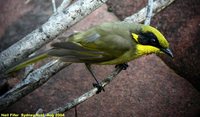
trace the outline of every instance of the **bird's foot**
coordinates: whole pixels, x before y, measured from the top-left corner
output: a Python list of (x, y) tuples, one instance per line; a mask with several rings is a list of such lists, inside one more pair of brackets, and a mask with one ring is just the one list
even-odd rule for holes
[(101, 92), (103, 90), (105, 92), (104, 88), (101, 84), (97, 83), (93, 83), (93, 87), (96, 87), (98, 89), (96, 93), (97, 94)]
[(115, 66), (115, 68), (119, 67), (123, 69), (124, 70), (126, 70), (127, 69), (129, 65), (126, 63), (122, 63), (124, 64), (119, 64)]

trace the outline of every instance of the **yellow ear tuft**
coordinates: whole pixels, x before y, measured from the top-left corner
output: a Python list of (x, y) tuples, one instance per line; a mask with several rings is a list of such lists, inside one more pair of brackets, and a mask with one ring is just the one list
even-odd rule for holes
[(136, 35), (138, 34), (132, 33), (133, 40), (134, 38), (136, 42), (139, 43), (138, 38), (140, 36)]

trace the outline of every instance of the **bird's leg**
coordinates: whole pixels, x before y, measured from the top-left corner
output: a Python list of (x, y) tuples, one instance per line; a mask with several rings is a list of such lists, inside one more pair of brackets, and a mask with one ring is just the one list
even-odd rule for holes
[(121, 63), (123, 64), (119, 64), (115, 66), (115, 68), (118, 67), (120, 67), (124, 70), (126, 70), (129, 65), (126, 63)]
[(93, 83), (93, 86), (98, 88), (97, 94), (101, 92), (101, 90), (106, 91), (104, 89), (97, 79), (94, 73), (91, 68), (91, 65), (86, 63), (85, 62), (86, 67), (93, 77), (95, 79), (96, 83)]

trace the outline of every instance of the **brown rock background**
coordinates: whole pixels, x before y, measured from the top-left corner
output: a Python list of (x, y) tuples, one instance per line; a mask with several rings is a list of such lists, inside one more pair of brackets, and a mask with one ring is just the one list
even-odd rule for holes
[[(150, 117), (176, 116), (177, 117), (196, 117), (200, 116), (200, 94), (185, 78), (189, 79), (190, 82), (194, 81), (199, 82), (198, 78), (194, 79), (190, 73), (193, 73), (198, 75), (199, 71), (198, 63), (198, 40), (197, 42), (198, 32), (199, 12), (197, 8), (199, 4), (199, 0), (182, 1), (184, 0), (178, 0), (170, 6), (152, 19), (152, 24), (160, 29), (166, 36), (169, 40), (176, 58), (172, 61), (164, 56), (163, 59), (173, 70), (168, 67), (160, 58), (154, 55), (145, 56), (129, 63), (129, 68), (118, 75), (116, 79), (109, 85), (105, 88), (106, 92), (103, 92), (83, 103), (77, 107), (78, 115), (82, 117), (92, 117), (96, 116), (101, 117), (128, 117), (132, 116), (141, 117), (145, 116)], [(18, 113), (35, 113), (40, 107), (46, 112), (64, 104), (86, 92), (91, 88), (94, 81), (89, 73), (85, 68), (83, 64), (73, 64), (57, 74), (42, 86), (5, 110), (0, 113), (9, 113), (13, 112)], [(0, 7), (1, 15), (0, 19), (2, 26), (0, 30), (1, 31), (1, 39), (0, 50), (2, 50), (21, 38), (47, 20), (49, 15), (52, 13), (51, 2), (46, 0), (31, 1), (28, 5), (23, 5), (24, 1), (20, 0), (18, 4), (14, 4), (15, 0), (7, 0), (7, 2), (0, 1), (1, 7)], [(116, 15), (122, 19), (128, 15), (132, 14), (145, 5), (146, 1), (134, 0), (124, 0), (123, 1), (111, 0), (108, 3), (113, 10), (115, 14), (107, 12), (107, 5), (103, 6), (92, 14), (69, 30), (63, 35), (67, 35), (76, 30), (81, 30), (102, 22), (117, 20)], [(100, 80), (102, 79), (110, 73), (115, 66), (96, 66), (95, 64), (94, 68)], [(69, 117), (74, 116), (74, 109), (73, 109), (65, 113), (65, 116)], [(15, 78), (9, 81), (10, 86), (12, 86), (20, 80)], [(9, 13), (1, 9), (6, 9), (6, 4), (11, 4)], [(10, 15), (13, 11), (16, 15)], [(193, 71), (195, 67), (197, 71)], [(180, 74), (181, 76), (177, 75), (176, 73)], [(190, 41), (192, 36), (192, 42)], [(185, 75), (186, 73), (190, 76)]]

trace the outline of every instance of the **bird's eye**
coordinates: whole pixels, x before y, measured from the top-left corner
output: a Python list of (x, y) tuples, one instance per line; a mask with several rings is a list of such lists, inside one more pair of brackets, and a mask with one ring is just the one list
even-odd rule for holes
[(155, 38), (151, 38), (150, 40), (150, 44), (155, 46), (156, 45), (158, 44), (156, 39)]
[(154, 38), (152, 38), (151, 41), (152, 43), (156, 43), (156, 39)]

